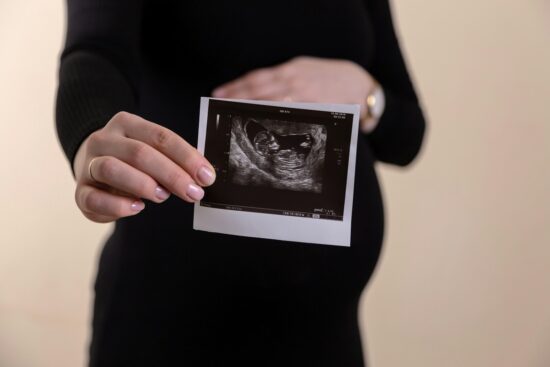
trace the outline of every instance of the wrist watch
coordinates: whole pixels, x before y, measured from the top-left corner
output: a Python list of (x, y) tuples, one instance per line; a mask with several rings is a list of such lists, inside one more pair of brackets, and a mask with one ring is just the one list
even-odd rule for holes
[(385, 107), (385, 96), (382, 87), (377, 83), (367, 97), (366, 102), (366, 116), (362, 129), (365, 133), (369, 133), (373, 131), (376, 127), (379, 120), (383, 114)]

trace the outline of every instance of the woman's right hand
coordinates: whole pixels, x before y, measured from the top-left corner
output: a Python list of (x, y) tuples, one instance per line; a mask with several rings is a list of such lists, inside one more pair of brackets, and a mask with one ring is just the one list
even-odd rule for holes
[(82, 213), (90, 220), (103, 223), (139, 213), (145, 206), (142, 198), (158, 203), (165, 201), (172, 193), (186, 201), (193, 202), (201, 200), (204, 194), (202, 187), (211, 185), (215, 179), (215, 171), (212, 166), (200, 152), (171, 130), (127, 112), (119, 112), (109, 121), (105, 127), (91, 134), (81, 145), (75, 157), (74, 168), (77, 185), (75, 193), (75, 200)]

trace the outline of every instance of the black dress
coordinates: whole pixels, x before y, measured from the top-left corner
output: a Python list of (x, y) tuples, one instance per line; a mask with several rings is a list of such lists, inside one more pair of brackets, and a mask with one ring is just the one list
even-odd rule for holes
[(282, 242), (192, 231), (192, 206), (174, 197), (160, 205), (150, 203), (138, 216), (119, 220), (101, 255), (97, 277), (90, 360), (92, 366), (301, 366), (364, 366), (358, 325), (358, 300), (377, 262), (383, 237), (383, 209), (374, 164), (377, 160), (405, 166), (415, 157), (421, 145), (425, 122), (395, 37), (388, 0), (291, 0), (269, 1), (247, 0), (226, 1), (212, 0), (69, 0), (67, 41), (61, 60), (57, 108), (58, 135), (68, 158), (71, 162), (80, 143), (92, 132), (101, 127), (117, 112), (124, 109), (169, 127), (191, 143), (196, 144), (200, 96), (209, 96), (213, 88), (256, 68), (278, 64), (299, 55), (349, 59), (363, 66), (384, 86), (387, 108), (375, 132), (358, 140), (351, 248)]

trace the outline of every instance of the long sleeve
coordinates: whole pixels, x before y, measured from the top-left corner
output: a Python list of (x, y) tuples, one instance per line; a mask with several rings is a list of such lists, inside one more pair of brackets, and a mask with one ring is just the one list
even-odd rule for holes
[(56, 105), (56, 124), (58, 136), (68, 160), (72, 163), (77, 150), (84, 139), (94, 131), (104, 126), (115, 113), (122, 110), (135, 111), (137, 104), (137, 81), (139, 77), (139, 39), (141, 24), (143, 0), (67, 0), (68, 20), (66, 42), (61, 57), (59, 75), (59, 82)]
[(369, 135), (364, 136), (369, 141), (377, 160), (398, 165), (407, 165), (415, 158), (421, 147), (425, 130), (425, 119), (403, 58), (393, 24), (389, 0), (367, 0), (366, 5), (371, 15), (375, 36), (375, 54), (372, 66), (369, 71), (383, 87), (386, 99), (386, 108), (375, 130)]

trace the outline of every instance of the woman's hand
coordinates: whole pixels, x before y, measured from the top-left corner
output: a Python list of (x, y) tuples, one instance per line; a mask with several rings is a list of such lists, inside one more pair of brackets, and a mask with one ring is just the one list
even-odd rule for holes
[(110, 222), (122, 217), (134, 215), (140, 212), (145, 206), (142, 198), (158, 203), (165, 201), (173, 193), (185, 201), (192, 202), (200, 200), (205, 195), (201, 186), (211, 185), (215, 179), (215, 172), (211, 164), (192, 146), (176, 134), (168, 129), (129, 113), (121, 112), (113, 117), (105, 127), (91, 134), (80, 147), (75, 158), (74, 167), (77, 183), (75, 198), (78, 207), (87, 218), (96, 222)]
[(279, 65), (273, 67), (254, 70), (239, 78), (217, 88), (213, 92), (213, 97), (219, 98), (252, 99), (328, 103), (348, 103), (361, 105), (361, 120), (366, 114), (366, 99), (376, 82), (370, 74), (358, 64), (345, 60), (327, 59), (301, 56)]

